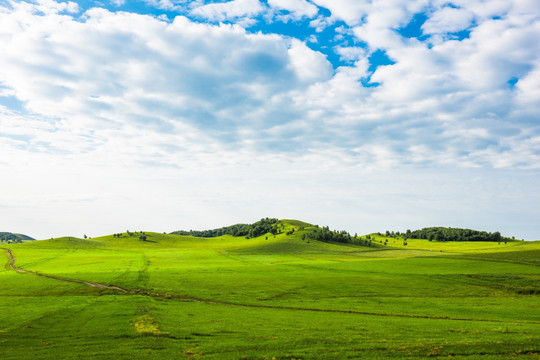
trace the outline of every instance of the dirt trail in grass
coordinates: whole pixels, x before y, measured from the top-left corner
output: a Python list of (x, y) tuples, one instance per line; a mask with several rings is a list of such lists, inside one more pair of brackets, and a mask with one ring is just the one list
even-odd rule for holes
[[(16, 259), (10, 249), (4, 249), (11, 259), (8, 267), (22, 274), (30, 274), (39, 276), (98, 288), (102, 288), (119, 291), (128, 295), (140, 295), (163, 299), (190, 302), (196, 302), (214, 305), (258, 308), (284, 310), (350, 314), (386, 317), (411, 318), (422, 319), (461, 321), (502, 323), (508, 321), (494, 319), (462, 318), (446, 316), (426, 315), (404, 314), (367, 312), (362, 311), (350, 310), (310, 308), (295, 307), (291, 306), (269, 305), (257, 304), (237, 303), (218, 301), (186, 296), (181, 296), (165, 293), (154, 292), (141, 289), (128, 290), (112, 285), (108, 285), (68, 278), (58, 276), (20, 269), (15, 265)], [(512, 321), (513, 323), (534, 324), (540, 324), (538, 321)]]
[(31, 274), (43, 277), (69, 282), (76, 283), (92, 287), (103, 288), (120, 291), (128, 294), (129, 291), (113, 285), (108, 285), (97, 283), (62, 277), (48, 274), (40, 273), (34, 271), (30, 271), (18, 268), (15, 264), (16, 263), (16, 259), (11, 250), (7, 248), (6, 253), (11, 259), (8, 265), (9, 267), (19, 273), (26, 274)]

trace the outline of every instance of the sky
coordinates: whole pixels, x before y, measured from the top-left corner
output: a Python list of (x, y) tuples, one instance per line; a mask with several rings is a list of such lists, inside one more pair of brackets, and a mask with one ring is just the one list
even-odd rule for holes
[(227, 1), (187, 0), (0, 1), (0, 230), (23, 233), (41, 239), (59, 236), (97, 236), (130, 230), (165, 232), (214, 228), (239, 223), (252, 223), (264, 217), (297, 219), (353, 234), (414, 229), (431, 226), (472, 228), (528, 240), (540, 240), (540, 2), (536, 0), (238, 0)]

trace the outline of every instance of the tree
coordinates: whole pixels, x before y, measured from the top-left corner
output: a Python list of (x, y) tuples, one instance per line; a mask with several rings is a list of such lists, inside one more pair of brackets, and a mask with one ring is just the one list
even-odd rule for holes
[(408, 231), (404, 234), (404, 238), (410, 238), (427, 239), (431, 241), (494, 241), (496, 242), (510, 240), (507, 238), (503, 238), (499, 232), (491, 233), (483, 231), (479, 231), (468, 229), (437, 227), (432, 227), (428, 228), (424, 228), (420, 230)]
[(260, 236), (270, 232), (273, 235), (279, 234), (278, 227), (283, 228), (284, 224), (278, 224), (278, 219), (264, 218), (257, 222), (252, 224), (238, 224), (226, 227), (216, 229), (197, 231), (199, 230), (192, 230), (188, 231), (182, 230), (172, 232), (171, 234), (180, 235), (186, 235), (198, 237), (215, 237), (227, 234), (237, 237), (244, 236), (251, 238)]

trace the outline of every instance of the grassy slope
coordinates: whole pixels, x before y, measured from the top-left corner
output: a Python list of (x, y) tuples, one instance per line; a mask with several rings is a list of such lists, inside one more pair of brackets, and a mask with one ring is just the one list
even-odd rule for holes
[[(144, 242), (135, 237), (114, 238), (110, 236), (86, 240), (65, 238), (10, 246), (20, 267), (54, 275), (120, 286), (127, 289), (142, 289), (154, 296), (128, 295), (7, 270), (0, 271), (0, 359), (78, 358), (81, 353), (105, 359), (140, 358), (172, 359), (187, 358), (227, 359), (250, 358), (359, 358), (453, 356), (457, 358), (486, 358), (538, 352), (540, 317), (537, 294), (540, 287), (540, 270), (538, 266), (540, 243), (510, 243), (505, 246), (491, 243), (436, 243), (410, 239), (405, 249), (400, 243), (371, 248), (301, 241), (301, 231), (289, 236), (281, 235), (246, 239), (227, 236), (210, 239), (147, 233), (148, 241)], [(309, 224), (286, 220), (284, 230)], [(209, 301), (205, 302), (185, 301), (193, 298)]]

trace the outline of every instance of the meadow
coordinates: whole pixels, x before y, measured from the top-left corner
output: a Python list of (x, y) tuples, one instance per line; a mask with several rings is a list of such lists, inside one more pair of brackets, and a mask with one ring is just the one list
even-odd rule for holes
[[(373, 233), (374, 247), (319, 242), (301, 237), (310, 229), (299, 222), (283, 220), (284, 232), (275, 236), (270, 234), (250, 239), (228, 235), (206, 238), (145, 232), (146, 241), (140, 240), (138, 234), (82, 239), (70, 237), (1, 246), (5, 264), (0, 273), (0, 359), (325, 359), (446, 358), (465, 359), (540, 358), (540, 242), (491, 242), (441, 243), (409, 238), (406, 247), (402, 241), (391, 239), (385, 247)], [(35, 273), (19, 273), (9, 266), (12, 260), (8, 248), (15, 257), (17, 268)], [(87, 285), (83, 281), (118, 287), (124, 291)], [(285, 232), (294, 228), (292, 236)]]

